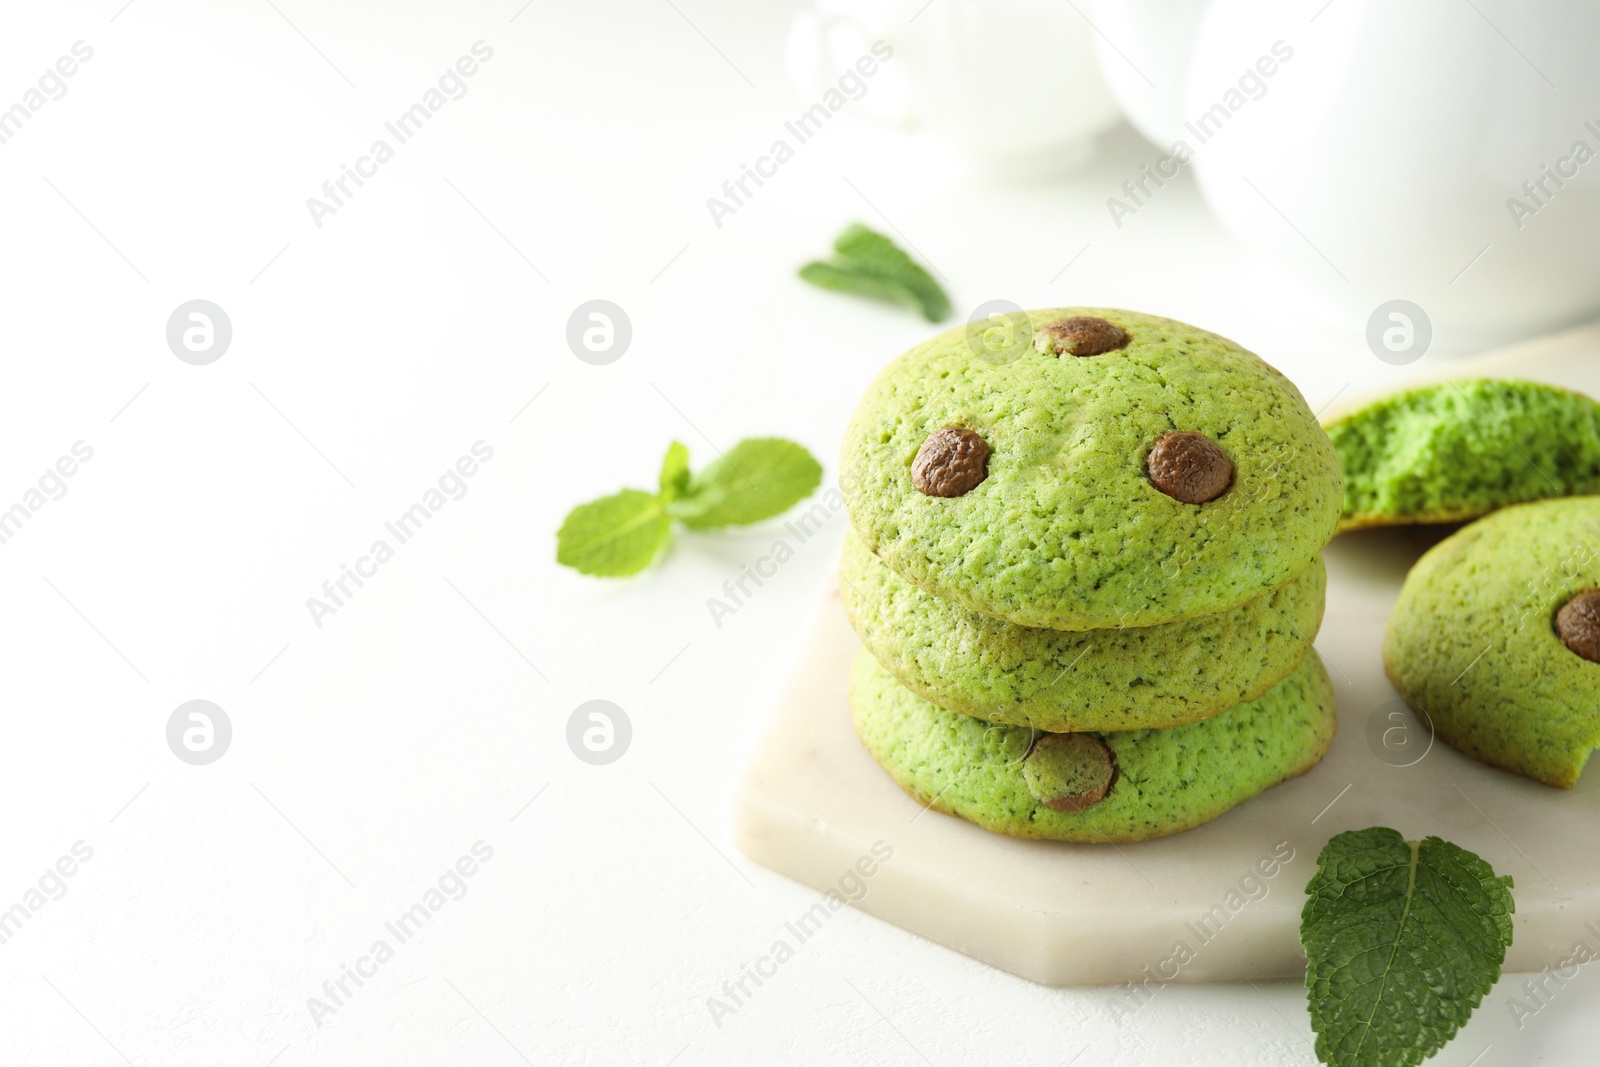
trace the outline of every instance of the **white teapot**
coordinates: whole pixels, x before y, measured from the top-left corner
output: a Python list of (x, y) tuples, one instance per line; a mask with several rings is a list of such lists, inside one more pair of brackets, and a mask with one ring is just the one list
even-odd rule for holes
[(1600, 5), (1588, 0), (1312, 0), (1289, 4), (1264, 0), (1098, 0), (1088, 10), (1102, 34), (1097, 52), (1112, 92), (1131, 121), (1181, 166), (1192, 167), (1207, 202), (1228, 231), (1310, 289), (1345, 323), (1368, 335), (1384, 308), (1405, 300), (1418, 307), (1442, 347), (1474, 351), (1600, 315), (1600, 62)]

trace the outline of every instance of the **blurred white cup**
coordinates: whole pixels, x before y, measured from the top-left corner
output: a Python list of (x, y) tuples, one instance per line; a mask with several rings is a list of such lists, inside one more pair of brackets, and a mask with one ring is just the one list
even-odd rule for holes
[(1093, 137), (1118, 121), (1118, 109), (1094, 59), (1092, 28), (1067, 0), (820, 0), (796, 18), (790, 33), (787, 60), (791, 78), (801, 93), (817, 99), (880, 40), (893, 52), (871, 77), (869, 89), (854, 106), (883, 122), (930, 131), (984, 169), (1027, 177), (1076, 169), (1093, 157)]

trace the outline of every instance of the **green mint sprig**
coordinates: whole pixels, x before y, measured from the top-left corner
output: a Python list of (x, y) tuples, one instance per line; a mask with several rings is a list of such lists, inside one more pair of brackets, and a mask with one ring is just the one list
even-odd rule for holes
[(821, 466), (802, 445), (778, 438), (745, 439), (697, 473), (691, 473), (687, 447), (672, 441), (663, 460), (656, 493), (629, 488), (581, 505), (569, 512), (557, 534), (557, 562), (589, 575), (617, 577), (635, 574), (650, 566), (670, 540), (674, 519), (689, 529), (702, 530), (754, 523), (782, 513), (817, 489), (822, 475)]
[(1376, 827), (1337, 835), (1321, 851), (1302, 914), (1301, 939), (1308, 958), (1306, 984), (1317, 1059), (1331, 1067), (1415, 1067), (1452, 1039), (1499, 977), (1512, 934), (1512, 878), (1496, 875), (1488, 863), (1472, 853), (1432, 835), (1416, 843), (1389, 828)]
[(855, 294), (908, 305), (918, 310), (930, 322), (942, 321), (949, 314), (949, 299), (930, 274), (885, 236), (858, 224), (852, 224), (833, 243), (834, 256), (827, 260), (808, 263), (798, 271), (801, 278), (822, 288)]

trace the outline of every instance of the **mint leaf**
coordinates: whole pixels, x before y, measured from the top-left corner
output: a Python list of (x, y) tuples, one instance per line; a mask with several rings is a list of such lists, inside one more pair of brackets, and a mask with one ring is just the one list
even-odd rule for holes
[(672, 441), (664, 458), (659, 480), (660, 495), (663, 502), (669, 502), (681, 495), (687, 488), (690, 480), (689, 461), (689, 454), (686, 446), (677, 441)]
[(886, 236), (873, 231), (860, 224), (852, 224), (835, 240), (834, 252), (861, 272), (876, 276), (896, 279), (914, 294), (925, 316), (931, 321), (940, 321), (948, 314), (949, 304), (947, 297), (928, 272), (912, 260)]
[(915, 293), (898, 280), (865, 274), (852, 268), (827, 262), (815, 261), (800, 268), (799, 277), (821, 288), (907, 305), (922, 312), (922, 303)]
[(931, 276), (888, 238), (859, 224), (852, 224), (834, 242), (835, 255), (828, 260), (809, 263), (798, 272), (802, 279), (823, 288), (906, 304), (919, 310), (929, 322), (945, 319), (949, 311), (949, 299)]
[(568, 513), (558, 533), (557, 562), (586, 574), (601, 576), (627, 576), (641, 571), (649, 565), (670, 538), (671, 522), (659, 497), (639, 490), (625, 489), (617, 493), (580, 505)]
[(854, 223), (834, 243), (835, 255), (828, 261), (809, 264), (800, 271), (802, 278), (822, 287), (906, 304), (916, 308), (930, 321), (939, 321), (948, 314), (949, 300), (927, 271), (915, 263), (887, 237)]
[(672, 441), (664, 456), (659, 477), (659, 495), (631, 488), (578, 506), (569, 512), (557, 534), (557, 562), (586, 574), (602, 576), (627, 576), (648, 568), (670, 539), (674, 517), (690, 528), (703, 529), (754, 522), (779, 514), (814, 491), (821, 479), (821, 467), (804, 447), (779, 438), (746, 439), (696, 475), (690, 474), (688, 449), (680, 442)]
[(1434, 836), (1412, 843), (1390, 828), (1376, 827), (1337, 835), (1323, 848), (1302, 915), (1301, 937), (1308, 959), (1306, 982), (1317, 1058), (1332, 1067), (1414, 1067), (1449, 1042), (1498, 979), (1512, 934), (1512, 878), (1496, 876), (1489, 864), (1474, 854)]
[(821, 482), (821, 466), (802, 445), (776, 438), (745, 439), (691, 478), (684, 495), (667, 503), (668, 512), (690, 529), (707, 529), (756, 522), (779, 514), (811, 494)]

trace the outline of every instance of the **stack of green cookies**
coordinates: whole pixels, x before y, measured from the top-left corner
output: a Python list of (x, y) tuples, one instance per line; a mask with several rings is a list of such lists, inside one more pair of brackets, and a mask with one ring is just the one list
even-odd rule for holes
[(1007, 324), (948, 331), (900, 356), (871, 384), (845, 435), (842, 483), (853, 527), (844, 547), (841, 588), (848, 613), (866, 648), (853, 667), (850, 690), (856, 730), (875, 759), (919, 802), (998, 832), (1025, 837), (1087, 842), (1144, 840), (1194, 827), (1319, 762), (1336, 730), (1331, 685), (1311, 645), (1322, 616), (1325, 575), (1319, 554), (1340, 519), (1342, 479), (1338, 457), (1295, 386), (1267, 363), (1224, 338), (1171, 320), (1121, 310), (1069, 308), (1015, 314)]

